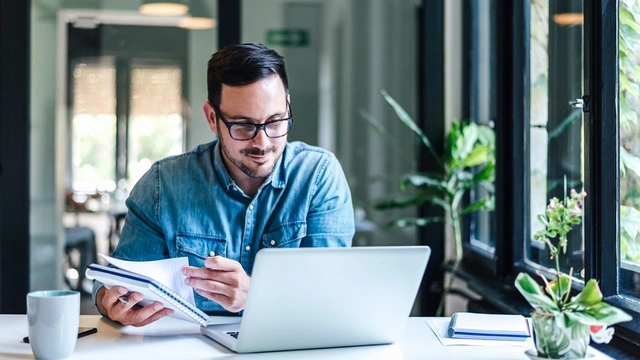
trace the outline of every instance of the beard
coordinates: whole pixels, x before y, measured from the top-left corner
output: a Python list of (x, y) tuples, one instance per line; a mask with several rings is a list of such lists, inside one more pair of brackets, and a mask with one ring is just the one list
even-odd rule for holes
[(233, 156), (231, 151), (227, 146), (224, 139), (218, 136), (221, 147), (222, 152), (223, 151), (229, 161), (246, 175), (251, 178), (266, 178), (272, 173), (279, 156), (277, 153), (278, 148), (274, 145), (270, 146), (265, 149), (253, 148), (246, 148), (239, 151), (240, 155), (256, 155), (261, 156), (272, 153), (274, 154), (269, 160), (260, 166), (254, 167), (249, 166), (249, 164), (245, 163), (242, 158)]

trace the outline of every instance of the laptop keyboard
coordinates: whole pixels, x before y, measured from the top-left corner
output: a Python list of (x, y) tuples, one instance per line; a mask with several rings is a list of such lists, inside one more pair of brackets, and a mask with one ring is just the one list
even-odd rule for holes
[(232, 337), (234, 337), (236, 340), (238, 337), (239, 332), (237, 331), (232, 331), (228, 332), (225, 332)]

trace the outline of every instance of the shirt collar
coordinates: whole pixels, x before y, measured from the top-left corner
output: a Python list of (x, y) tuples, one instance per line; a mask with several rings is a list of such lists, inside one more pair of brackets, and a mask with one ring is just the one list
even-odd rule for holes
[[(214, 167), (217, 174), (222, 183), (227, 190), (238, 187), (230, 176), (222, 158), (220, 141), (217, 139), (214, 149)], [(283, 160), (289, 148), (288, 142), (285, 146), (283, 153), (277, 161), (272, 172), (265, 180), (265, 184), (271, 184), (272, 187), (277, 188), (285, 188), (285, 173), (282, 169), (284, 162)]]

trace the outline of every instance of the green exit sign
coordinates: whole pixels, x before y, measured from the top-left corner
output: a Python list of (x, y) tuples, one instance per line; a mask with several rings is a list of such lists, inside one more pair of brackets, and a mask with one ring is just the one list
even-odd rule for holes
[(304, 29), (270, 29), (266, 31), (266, 41), (267, 45), (289, 47), (304, 47), (309, 45), (309, 31)]

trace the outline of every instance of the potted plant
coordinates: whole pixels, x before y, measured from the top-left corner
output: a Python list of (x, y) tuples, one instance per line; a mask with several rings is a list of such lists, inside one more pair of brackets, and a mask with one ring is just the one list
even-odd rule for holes
[[(462, 260), (463, 250), (461, 221), (464, 215), (475, 211), (492, 210), (494, 205), (495, 139), (494, 131), (489, 126), (476, 124), (472, 122), (454, 121), (446, 137), (444, 155), (440, 156), (427, 137), (402, 107), (383, 89), (382, 94), (387, 103), (391, 106), (400, 120), (417, 135), (419, 139), (442, 169), (440, 173), (414, 173), (405, 175), (399, 182), (400, 189), (406, 195), (379, 202), (376, 206), (377, 210), (417, 207), (427, 204), (443, 207), (445, 213), (445, 217), (417, 217), (396, 219), (390, 222), (390, 226), (424, 226), (437, 222), (443, 222), (451, 226), (455, 243), (455, 258), (452, 269), (452, 275), (444, 290), (435, 316), (442, 316), (446, 296), (450, 290), (456, 273)], [(479, 186), (486, 188), (486, 195), (479, 197), (469, 205), (464, 203), (465, 194)], [(386, 132), (371, 115), (364, 113), (362, 115), (377, 132), (386, 138)]]
[(582, 291), (575, 296), (571, 297), (572, 278), (560, 271), (560, 256), (566, 254), (567, 244), (567, 235), (574, 225), (581, 224), (583, 213), (583, 201), (587, 194), (572, 189), (564, 201), (554, 198), (550, 200), (544, 214), (538, 214), (538, 220), (546, 227), (534, 235), (534, 239), (544, 242), (549, 249), (551, 259), (555, 260), (555, 280), (549, 282), (546, 277), (541, 276), (544, 283), (542, 287), (528, 274), (520, 272), (515, 281), (515, 286), (534, 309), (531, 315), (534, 331), (537, 357), (555, 359), (580, 359), (585, 358), (590, 338), (599, 343), (610, 341), (614, 331), (610, 326), (617, 323), (632, 320), (631, 316), (621, 310), (602, 301), (602, 294), (596, 280), (592, 279), (586, 282)]

